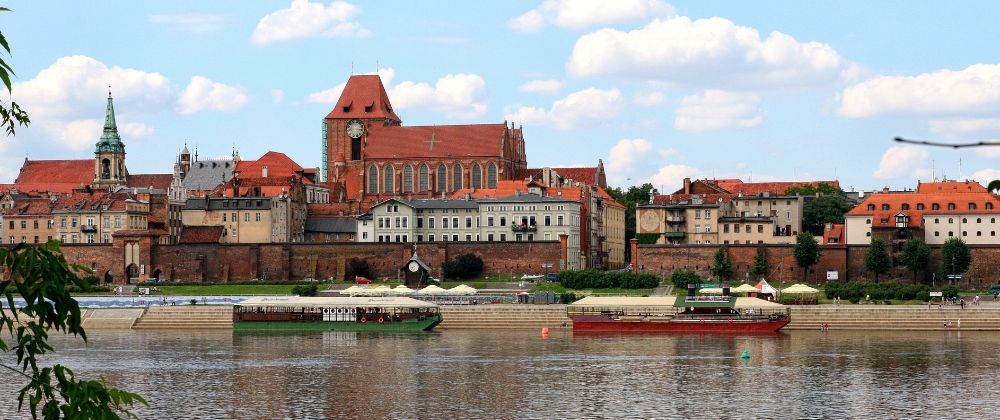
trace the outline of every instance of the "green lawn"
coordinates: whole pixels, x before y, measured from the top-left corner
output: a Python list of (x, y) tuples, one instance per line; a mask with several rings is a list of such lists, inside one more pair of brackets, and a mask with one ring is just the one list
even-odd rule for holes
[[(201, 296), (236, 295), (291, 295), (292, 289), (295, 285), (237, 285), (217, 284), (219, 285), (199, 286), (176, 285), (170, 286), (155, 286), (161, 291), (157, 294), (168, 295)], [(317, 283), (318, 287), (325, 288), (325, 283)]]

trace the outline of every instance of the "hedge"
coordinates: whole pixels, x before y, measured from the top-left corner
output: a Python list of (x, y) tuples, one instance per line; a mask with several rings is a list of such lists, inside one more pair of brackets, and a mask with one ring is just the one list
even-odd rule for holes
[(618, 271), (603, 272), (591, 269), (575, 271), (568, 270), (560, 272), (557, 277), (560, 283), (564, 288), (577, 290), (586, 289), (602, 289), (611, 288), (634, 289), (648, 289), (658, 287), (660, 282), (656, 275), (647, 273), (617, 272)]
[(864, 283), (850, 282), (842, 284), (834, 281), (825, 284), (824, 288), (827, 298), (831, 299), (837, 297), (853, 302), (862, 301), (867, 298), (871, 300), (887, 300), (891, 299), (904, 300), (917, 300), (928, 301), (930, 297), (928, 285), (903, 285), (895, 283)]

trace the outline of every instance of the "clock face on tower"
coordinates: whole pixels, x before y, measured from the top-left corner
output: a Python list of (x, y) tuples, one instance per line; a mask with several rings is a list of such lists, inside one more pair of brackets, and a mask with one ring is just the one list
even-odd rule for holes
[(357, 138), (361, 137), (364, 132), (364, 126), (361, 121), (356, 120), (352, 120), (347, 124), (347, 128), (346, 130), (349, 137), (353, 138)]
[(409, 271), (414, 272), (414, 273), (418, 271), (420, 267), (419, 268), (419, 264), (415, 261), (411, 261), (408, 266)]

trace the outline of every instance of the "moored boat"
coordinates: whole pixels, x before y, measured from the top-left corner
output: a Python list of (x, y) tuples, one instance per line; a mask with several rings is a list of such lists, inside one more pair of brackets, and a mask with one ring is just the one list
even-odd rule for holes
[(613, 297), (586, 297), (567, 306), (567, 316), (573, 320), (573, 332), (677, 332), (722, 333), (757, 333), (778, 331), (791, 321), (787, 306), (756, 298), (728, 296), (694, 296), (692, 292), (689, 296)]
[(234, 305), (233, 312), (233, 327), (235, 331), (330, 331), (429, 331), (442, 321), (438, 305), (406, 297), (255, 297)]

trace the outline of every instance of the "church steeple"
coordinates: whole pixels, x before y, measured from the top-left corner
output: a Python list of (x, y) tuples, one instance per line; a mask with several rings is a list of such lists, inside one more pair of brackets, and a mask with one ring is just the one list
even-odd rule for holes
[(108, 101), (103, 133), (99, 141), (96, 146), (96, 153), (106, 152), (113, 153), (125, 153), (124, 145), (121, 140), (117, 127), (113, 103), (113, 99), (109, 88)]
[(116, 123), (113, 102), (109, 85), (109, 94), (103, 133), (96, 145), (95, 156), (95, 175), (93, 187), (100, 190), (111, 190), (116, 186), (127, 185), (127, 169), (125, 165), (125, 147), (121, 140)]

